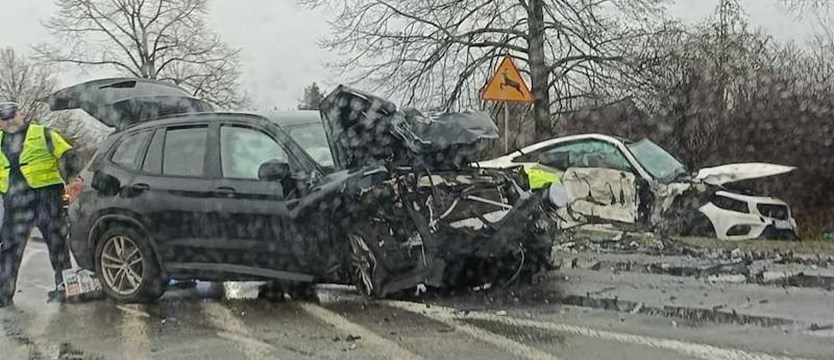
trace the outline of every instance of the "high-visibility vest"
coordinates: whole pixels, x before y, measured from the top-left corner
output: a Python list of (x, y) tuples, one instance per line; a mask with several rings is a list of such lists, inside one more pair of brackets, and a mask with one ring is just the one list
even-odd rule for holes
[(535, 190), (543, 188), (551, 184), (561, 184), (561, 179), (556, 170), (539, 164), (526, 168), (525, 171), (527, 173), (529, 185), (531, 190)]
[[(55, 131), (48, 131), (53, 146), (50, 152), (46, 137), (47, 132), (44, 126), (31, 123), (28, 127), (19, 161), (20, 171), (29, 187), (35, 189), (63, 183), (58, 164), (59, 159), (68, 151), (73, 147)], [(0, 148), (0, 193), (7, 193), (9, 188), (9, 180), (11, 169), (7, 155)], [(0, 131), (0, 144), (2, 144), (4, 133)]]

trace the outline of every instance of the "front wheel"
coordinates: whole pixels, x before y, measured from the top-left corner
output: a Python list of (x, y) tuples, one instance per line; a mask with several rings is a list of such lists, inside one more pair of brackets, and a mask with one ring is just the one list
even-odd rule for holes
[(159, 298), (165, 292), (165, 282), (162, 277), (159, 265), (146, 237), (139, 232), (129, 227), (115, 226), (107, 231), (100, 239), (96, 248), (95, 257), (95, 267), (96, 273), (102, 284), (103, 289), (107, 295), (121, 302), (131, 303), (140, 302), (150, 302)]

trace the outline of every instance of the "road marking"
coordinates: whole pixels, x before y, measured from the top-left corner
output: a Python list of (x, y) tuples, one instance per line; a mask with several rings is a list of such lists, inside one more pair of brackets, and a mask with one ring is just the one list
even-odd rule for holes
[(119, 328), (121, 343), (125, 346), (122, 350), (124, 354), (130, 354), (131, 359), (151, 359), (150, 347), (150, 334), (147, 322), (150, 317), (147, 312), (143, 311), (143, 305), (134, 305), (129, 307), (121, 304), (117, 308), (130, 316), (122, 316)]
[(470, 325), (460, 322), (452, 312), (447, 313), (439, 312), (427, 312), (422, 310), (427, 310), (425, 305), (410, 302), (388, 301), (384, 303), (389, 306), (428, 317), (462, 332), (479, 340), (493, 345), (520, 358), (535, 360), (547, 359), (548, 360), (558, 359), (558, 357), (489, 331)]
[(361, 336), (362, 342), (367, 344), (379, 351), (387, 358), (392, 359), (422, 359), (422, 357), (411, 352), (394, 342), (384, 338), (369, 330), (361, 326), (350, 321), (344, 317), (338, 314), (318, 305), (310, 303), (300, 303), (296, 305), (306, 312), (325, 323), (329, 324), (344, 333)]
[(268, 350), (277, 351), (277, 348), (265, 342), (235, 333), (224, 331), (217, 331), (218, 336), (244, 344), (248, 345), (254, 348), (263, 348)]
[(559, 359), (556, 356), (523, 344), (519, 342), (486, 330), (460, 322), (458, 318), (452, 311), (446, 312), (442, 312), (434, 311), (428, 312), (425, 305), (410, 302), (400, 301), (386, 301), (385, 304), (391, 307), (425, 316), (431, 319), (452, 327), (474, 338), (493, 345), (505, 351), (521, 358), (534, 360), (547, 359)]
[(134, 304), (133, 308), (129, 307), (126, 305), (117, 305), (116, 308), (121, 311), (136, 317), (150, 318), (150, 315), (148, 313), (141, 310), (134, 308), (136, 307)]
[(244, 353), (247, 359), (277, 359), (277, 356), (273, 353), (279, 349), (263, 341), (256, 339), (248, 327), (241, 319), (234, 315), (230, 309), (219, 303), (213, 302), (203, 302), (201, 306), (206, 314), (213, 327), (226, 330), (219, 330), (216, 332), (218, 336), (235, 342), (241, 345)]
[(718, 347), (675, 340), (628, 334), (619, 333), (570, 325), (516, 318), (509, 316), (500, 316), (489, 313), (473, 311), (464, 314), (454, 309), (433, 305), (429, 308), (419, 303), (399, 301), (381, 301), (385, 305), (418, 313), (426, 316), (460, 320), (467, 319), (487, 320), (517, 327), (527, 327), (573, 334), (597, 339), (645, 346), (653, 348), (674, 351), (684, 355), (705, 359), (748, 360), (802, 360), (797, 358), (782, 356), (775, 356), (767, 354)]

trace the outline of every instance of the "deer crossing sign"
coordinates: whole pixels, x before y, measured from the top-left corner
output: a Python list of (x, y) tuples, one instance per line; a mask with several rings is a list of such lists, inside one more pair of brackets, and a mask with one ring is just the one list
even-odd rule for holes
[(484, 100), (529, 103), (533, 103), (533, 96), (529, 89), (526, 85), (518, 69), (509, 55), (505, 56), (495, 73), (490, 79), (486, 86), (482, 90), (481, 97)]

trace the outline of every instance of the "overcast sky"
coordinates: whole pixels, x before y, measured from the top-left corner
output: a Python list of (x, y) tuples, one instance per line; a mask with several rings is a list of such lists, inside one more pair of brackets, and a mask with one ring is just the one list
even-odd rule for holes
[[(329, 55), (317, 47), (317, 40), (328, 33), (326, 14), (296, 5), (295, 0), (210, 0), (211, 13), (209, 22), (230, 46), (241, 48), (242, 74), (243, 87), (251, 94), (254, 106), (260, 108), (271, 108), (276, 106), (285, 110), (294, 107), (304, 87), (315, 80), (327, 88), (338, 82), (322, 65)], [(49, 35), (39, 23), (52, 15), (55, 9), (52, 0), (1, 0), (4, 23), (3, 29), (0, 33), (0, 47), (11, 46), (21, 53), (31, 54), (30, 45), (49, 40)], [(800, 41), (811, 34), (813, 30), (810, 21), (797, 22), (777, 0), (743, 0), (744, 5), (753, 26), (760, 27), (782, 39)], [(670, 9), (672, 14), (690, 22), (699, 21), (710, 15), (719, 0), (678, 0)], [(105, 72), (81, 72), (74, 68), (67, 68), (62, 74), (60, 80), (62, 86), (89, 79), (112, 75)]]

